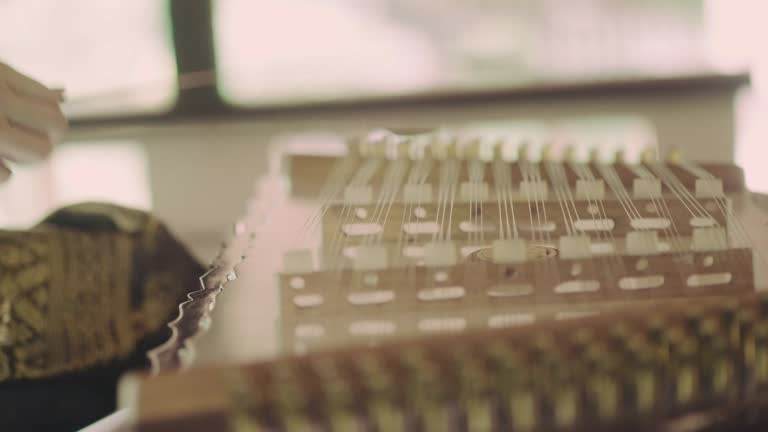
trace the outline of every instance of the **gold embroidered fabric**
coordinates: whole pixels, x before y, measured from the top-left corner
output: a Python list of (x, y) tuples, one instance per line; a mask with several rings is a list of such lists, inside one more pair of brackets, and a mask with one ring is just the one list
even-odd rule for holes
[(30, 231), (0, 231), (0, 382), (15, 379), (48, 377), (109, 362), (131, 354), (140, 340), (163, 326), (187, 292), (198, 288), (195, 284), (203, 269), (157, 220), (146, 213), (109, 205), (85, 204), (62, 209)]

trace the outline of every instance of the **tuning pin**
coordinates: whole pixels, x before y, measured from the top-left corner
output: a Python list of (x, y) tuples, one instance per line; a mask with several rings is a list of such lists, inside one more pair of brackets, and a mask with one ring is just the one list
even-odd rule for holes
[(499, 138), (501, 139), (496, 140), (494, 144), (492, 149), (493, 155), (493, 160), (504, 160), (504, 152), (506, 144), (503, 138)]
[(600, 149), (597, 147), (592, 147), (589, 151), (589, 160), (590, 162), (595, 163), (599, 162), (600, 158)]
[(359, 146), (360, 154), (365, 157), (378, 157), (386, 155), (386, 147), (388, 142), (396, 135), (390, 131), (383, 129), (378, 129), (372, 131), (365, 136), (365, 138), (360, 141)]
[(645, 163), (650, 163), (654, 162), (658, 160), (658, 155), (655, 147), (646, 147), (641, 153), (641, 161)]
[(446, 130), (438, 130), (435, 134), (434, 138), (431, 143), (429, 148), (431, 156), (435, 159), (440, 160), (444, 160), (449, 157), (449, 153), (453, 153), (453, 151), (448, 149), (454, 146), (455, 139), (453, 134)]
[(407, 140), (408, 146), (408, 157), (412, 160), (421, 160), (425, 159), (429, 145), (430, 139), (427, 135), (419, 135)]
[(614, 161), (616, 164), (620, 164), (624, 162), (626, 159), (626, 154), (624, 149), (620, 149), (615, 152), (614, 157)]
[(408, 138), (393, 134), (385, 139), (381, 148), (382, 156), (389, 160), (394, 160), (406, 157), (407, 155)]
[(523, 141), (525, 142), (521, 142), (518, 148), (518, 160), (523, 161), (528, 161), (529, 146), (528, 142)]
[(547, 143), (542, 147), (541, 152), (541, 160), (544, 161), (552, 161), (553, 159), (553, 146), (551, 143)]
[(500, 146), (499, 141), (492, 137), (488, 137), (484, 139), (478, 139), (477, 146), (478, 144), (478, 159), (486, 162), (494, 159), (496, 150)]
[(477, 136), (468, 136), (458, 140), (456, 146), (456, 155), (458, 159), (469, 160), (478, 160), (480, 156), (480, 148), (481, 138)]
[(563, 152), (563, 159), (567, 162), (571, 162), (575, 161), (575, 147), (570, 144), (565, 147), (565, 148)]
[(669, 153), (667, 157), (667, 161), (674, 163), (678, 163), (682, 162), (684, 158), (684, 154), (682, 150), (678, 148), (673, 148)]

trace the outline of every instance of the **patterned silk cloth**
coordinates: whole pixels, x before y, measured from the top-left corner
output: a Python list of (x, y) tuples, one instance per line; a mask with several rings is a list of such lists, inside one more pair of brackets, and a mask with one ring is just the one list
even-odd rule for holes
[[(160, 342), (168, 330), (165, 324), (175, 315), (178, 305), (189, 292), (200, 288), (198, 278), (205, 270), (156, 218), (147, 213), (106, 204), (86, 203), (60, 209), (29, 231), (0, 231), (0, 401), (5, 389), (15, 389), (5, 396), (22, 395), (38, 381), (56, 382), (57, 377), (86, 376), (89, 370), (119, 367), (126, 358), (142, 359), (143, 353), (137, 351), (151, 338)], [(133, 361), (130, 367), (141, 366), (142, 361)], [(56, 386), (46, 385), (48, 392)], [(0, 425), (4, 417), (0, 408)], [(19, 416), (17, 411), (8, 415)]]

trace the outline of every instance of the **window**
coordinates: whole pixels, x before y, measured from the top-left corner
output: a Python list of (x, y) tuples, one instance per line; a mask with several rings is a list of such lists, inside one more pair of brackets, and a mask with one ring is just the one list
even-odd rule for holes
[(468, 2), (457, 0), (424, 1), (398, 0), (281, 0), (217, 0), (214, 4), (214, 23), (220, 91), (227, 102), (254, 106), (375, 97), (415, 93), (465, 90), (511, 86), (532, 82), (674, 75), (699, 71), (708, 67), (701, 0), (676, 1), (534, 0)]
[(60, 145), (49, 161), (38, 164), (12, 167), (14, 173), (8, 183), (0, 185), (0, 228), (25, 228), (37, 222), (48, 213), (62, 206), (88, 201), (102, 201), (144, 210), (151, 210), (152, 206), (148, 163), (144, 147), (141, 143), (133, 141), (99, 141), (87, 143), (73, 142)]
[(0, 5), (0, 59), (50, 86), (66, 88), (68, 101), (64, 108), (70, 116), (94, 116), (167, 111), (176, 99), (176, 77), (175, 62), (171, 42), (167, 2), (158, 0), (35, 0), (1, 0)]

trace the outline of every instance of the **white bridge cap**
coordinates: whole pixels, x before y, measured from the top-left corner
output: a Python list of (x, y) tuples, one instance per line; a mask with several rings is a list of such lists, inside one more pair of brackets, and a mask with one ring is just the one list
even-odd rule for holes
[(717, 178), (700, 178), (695, 181), (695, 194), (696, 198), (716, 198), (724, 196), (724, 192), (722, 180)]
[(626, 236), (625, 248), (628, 255), (649, 255), (658, 254), (659, 252), (658, 232), (654, 230), (648, 230), (646, 231), (635, 231), (629, 232)]
[(524, 239), (496, 239), (492, 245), (493, 261), (496, 263), (502, 263), (506, 264), (511, 263), (518, 263), (526, 261), (527, 257), (527, 247)]
[(532, 200), (546, 200), (548, 196), (548, 184), (543, 180), (525, 180), (520, 182), (520, 193), (522, 197), (531, 199)]
[(655, 178), (635, 178), (633, 182), (633, 197), (636, 199), (640, 199), (661, 198), (662, 194), (661, 181)]
[(457, 264), (458, 257), (456, 245), (452, 242), (448, 241), (439, 241), (435, 242), (429, 242), (424, 247), (424, 262), (427, 267), (438, 267), (451, 266)]
[(463, 182), (460, 184), (459, 195), (460, 200), (464, 202), (484, 202), (488, 200), (489, 196), (489, 185), (485, 182)]
[(380, 270), (385, 270), (388, 266), (388, 251), (385, 246), (377, 245), (373, 246), (369, 245), (358, 246), (357, 248), (353, 266), (355, 270), (361, 271)]
[(726, 231), (724, 227), (705, 227), (703, 228), (694, 228), (691, 245), (691, 249), (695, 251), (718, 251), (727, 249), (729, 246), (728, 244)]
[(344, 191), (344, 203), (348, 205), (370, 205), (373, 201), (373, 188), (369, 185), (363, 185), (361, 186), (347, 186)]
[(603, 200), (605, 197), (605, 182), (601, 179), (579, 179), (576, 183), (576, 196), (578, 199), (599, 200)]
[(403, 201), (407, 204), (415, 204), (419, 203), (428, 204), (432, 202), (433, 198), (433, 189), (431, 183), (423, 183), (419, 184), (405, 184), (403, 188)]
[(579, 259), (591, 257), (591, 242), (589, 237), (585, 235), (573, 235), (569, 236), (560, 236), (558, 245), (560, 257), (564, 259)]

